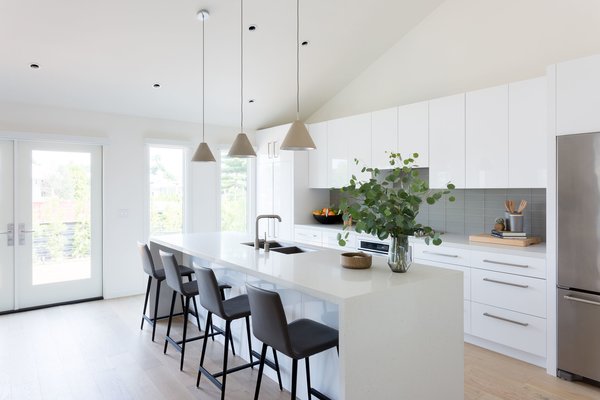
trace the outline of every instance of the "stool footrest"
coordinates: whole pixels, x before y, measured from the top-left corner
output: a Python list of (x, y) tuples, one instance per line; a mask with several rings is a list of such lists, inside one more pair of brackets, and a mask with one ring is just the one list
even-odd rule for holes
[[(274, 362), (270, 360), (267, 358), (265, 358), (265, 365), (269, 366), (272, 369), (276, 371), (277, 369), (277, 367)], [(253, 350), (251, 355), (259, 360), (258, 363), (260, 363), (260, 359), (261, 357), (259, 353)]]
[[(185, 340), (186, 343), (203, 339), (206, 337), (213, 337), (219, 335), (223, 335), (226, 333), (222, 329), (213, 325), (212, 327), (214, 331), (213, 333), (204, 333), (206, 334), (188, 338)], [(181, 352), (182, 350), (181, 344), (185, 341), (182, 340), (175, 340), (169, 336), (165, 336), (165, 340), (172, 345), (173, 345), (178, 352)]]
[(315, 396), (316, 397), (321, 400), (331, 400), (331, 399), (317, 390), (313, 388), (310, 388), (311, 395)]

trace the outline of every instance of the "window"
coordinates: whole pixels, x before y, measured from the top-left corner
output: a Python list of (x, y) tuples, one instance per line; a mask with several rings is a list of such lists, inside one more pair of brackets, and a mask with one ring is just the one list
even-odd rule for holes
[(221, 173), (220, 179), (221, 185), (221, 231), (226, 231), (247, 232), (248, 205), (249, 201), (248, 195), (249, 167), (249, 160), (244, 158), (231, 158), (227, 157), (227, 151), (221, 151), (220, 169)]
[(185, 183), (185, 148), (150, 145), (149, 150), (149, 215), (150, 219), (149, 228), (150, 235), (172, 233), (180, 233), (184, 231)]

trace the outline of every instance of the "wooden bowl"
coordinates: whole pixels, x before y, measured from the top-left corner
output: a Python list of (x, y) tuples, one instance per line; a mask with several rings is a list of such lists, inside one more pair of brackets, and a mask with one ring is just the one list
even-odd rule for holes
[(342, 267), (350, 269), (367, 269), (371, 267), (372, 263), (372, 256), (363, 252), (350, 252), (346, 253), (341, 253), (340, 260)]

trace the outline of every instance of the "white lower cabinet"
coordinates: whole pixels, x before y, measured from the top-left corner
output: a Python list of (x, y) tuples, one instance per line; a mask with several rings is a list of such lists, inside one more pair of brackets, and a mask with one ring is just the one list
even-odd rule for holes
[(464, 247), (453, 247), (450, 243), (438, 247), (428, 246), (421, 242), (414, 242), (413, 246), (414, 262), (433, 266), (463, 271), (464, 281), (464, 333), (483, 340), (477, 344), (528, 361), (532, 358), (526, 354), (546, 358), (546, 267), (545, 258), (538, 255), (529, 256), (513, 254), (509, 251), (501, 253), (494, 251), (482, 251), (479, 245), (475, 251)]
[(546, 357), (546, 319), (483, 304), (472, 301), (471, 304), (471, 334), (518, 350), (542, 357)]
[(295, 227), (295, 232), (294, 239), (296, 242), (319, 246), (333, 249), (350, 251), (356, 249), (356, 236), (355, 232), (349, 232), (347, 242), (345, 246), (340, 246), (338, 243), (337, 234), (344, 231), (340, 229), (334, 228), (317, 226), (313, 227), (306, 225), (299, 225)]
[(296, 242), (303, 243), (311, 244), (321, 246), (322, 244), (322, 231), (318, 229), (307, 228), (299, 227), (295, 227), (294, 234), (294, 239)]

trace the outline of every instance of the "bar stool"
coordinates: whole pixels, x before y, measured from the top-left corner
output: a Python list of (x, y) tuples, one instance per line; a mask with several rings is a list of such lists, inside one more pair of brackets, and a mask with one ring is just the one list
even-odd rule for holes
[(292, 358), (292, 378), (291, 399), (296, 400), (297, 363), (301, 359), (305, 360), (307, 382), (308, 398), (312, 395), (320, 399), (327, 399), (329, 398), (310, 386), (310, 374), (309, 357), (334, 347), (339, 350), (339, 335), (337, 330), (312, 320), (306, 319), (300, 319), (288, 324), (280, 297), (278, 293), (258, 288), (249, 284), (246, 284), (252, 316), (252, 324), (255, 337), (263, 342), (261, 354), (261, 360), (254, 399), (258, 400), (265, 356), (268, 346)]
[[(160, 250), (159, 253), (164, 267), (167, 284), (173, 291), (170, 308), (169, 318), (163, 351), (166, 355), (168, 344), (173, 345), (177, 351), (181, 352), (180, 365), (180, 370), (183, 370), (186, 343), (224, 333), (221, 329), (210, 325), (213, 330), (210, 334), (206, 331), (203, 335), (187, 338), (187, 329), (190, 298), (193, 303), (198, 327), (199, 331), (201, 326), (199, 319), (198, 310), (195, 298), (199, 293), (196, 281), (183, 282), (181, 276), (178, 272), (178, 268), (177, 261), (174, 254)], [(174, 306), (177, 294), (180, 295), (183, 308), (183, 313), (184, 319), (182, 340), (177, 341), (170, 336)], [(224, 289), (231, 287), (223, 284), (218, 286), (222, 297), (224, 297)]]
[[(148, 276), (148, 280), (140, 329), (143, 329), (144, 321), (147, 321), (152, 327), (152, 342), (155, 338), (156, 326), (156, 320), (166, 318), (168, 317), (157, 317), (157, 315), (161, 285), (165, 278), (165, 273), (164, 269), (156, 269), (148, 245), (137, 241), (138, 250), (142, 260), (142, 266), (144, 271)], [(146, 316), (146, 313), (149, 297), (151, 287), (152, 279), (156, 279), (156, 294), (153, 317)], [(179, 266), (179, 271), (181, 276), (186, 276), (190, 282), (194, 271), (190, 268), (183, 266)]]
[[(259, 354), (252, 350), (249, 318), (250, 314), (250, 307), (247, 295), (241, 295), (225, 300), (220, 297), (218, 291), (218, 284), (213, 270), (209, 268), (201, 267), (194, 268), (197, 279), (198, 288), (201, 304), (208, 312), (205, 331), (212, 322), (213, 314), (224, 320), (226, 325), (225, 332), (225, 339), (222, 371), (216, 373), (212, 373), (205, 369), (203, 365), (206, 351), (207, 337), (204, 338), (196, 385), (198, 388), (200, 382), (201, 376), (204, 375), (221, 390), (221, 400), (225, 398), (226, 379), (227, 374), (241, 370), (259, 364), (259, 361), (253, 361), (253, 356), (259, 358)], [(228, 338), (232, 341), (231, 326), (231, 322), (241, 318), (245, 319), (249, 350), (250, 362), (227, 370), (228, 358)], [(274, 364), (267, 359), (267, 364), (277, 372), (280, 389), (282, 391), (282, 385), (277, 356), (273, 348)], [(223, 377), (220, 383), (217, 377)]]

